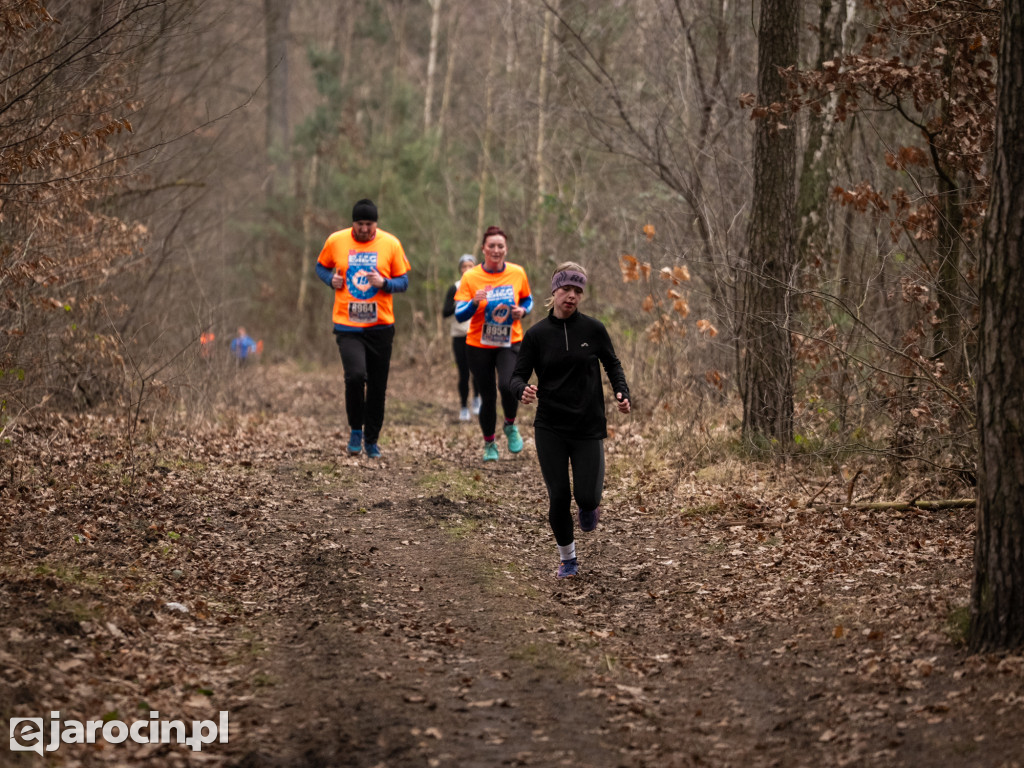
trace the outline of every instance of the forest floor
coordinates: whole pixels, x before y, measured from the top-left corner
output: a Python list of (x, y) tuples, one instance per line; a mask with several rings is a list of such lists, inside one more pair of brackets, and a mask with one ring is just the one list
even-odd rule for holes
[(521, 411), (526, 450), (483, 466), (478, 426), (457, 421), (449, 369), (429, 376), (402, 365), (394, 369), (380, 460), (347, 457), (339, 366), (320, 372), (262, 365), (241, 372), (240, 402), (210, 427), (159, 432), (128, 443), (124, 419), (64, 415), (13, 429), (0, 483), (0, 727), (19, 717), (121, 720), (213, 720), (228, 711), (229, 740), (195, 751), (178, 744), (66, 744), (46, 753), (0, 749), (3, 766), (231, 766), (235, 768), (470, 766), (1024, 766), (1024, 656), (970, 656), (962, 643), (972, 572), (974, 509), (893, 511), (845, 507), (846, 483), (814, 468), (746, 463), (727, 456), (698, 468), (652, 438), (642, 402), (633, 417), (612, 415), (604, 512), (598, 531), (578, 536), (581, 577), (561, 582), (532, 441), (532, 408)]

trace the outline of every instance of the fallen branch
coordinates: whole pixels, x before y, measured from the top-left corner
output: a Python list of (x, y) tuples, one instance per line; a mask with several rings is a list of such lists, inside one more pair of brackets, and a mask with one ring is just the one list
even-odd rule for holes
[[(943, 500), (915, 500), (907, 502), (860, 502), (847, 506), (851, 509), (869, 510), (882, 510), (905, 511), (913, 509), (931, 510), (952, 509), (972, 507), (976, 504), (976, 499), (947, 499)], [(835, 506), (842, 502), (833, 502)]]
[(812, 508), (814, 502), (818, 497), (822, 493), (830, 486), (834, 478), (830, 477), (826, 483), (808, 500), (805, 506), (807, 508)]

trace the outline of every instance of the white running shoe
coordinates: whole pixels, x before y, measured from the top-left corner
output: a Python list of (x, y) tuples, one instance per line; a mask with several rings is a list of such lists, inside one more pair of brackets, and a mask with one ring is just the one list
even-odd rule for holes
[(471, 417), (469, 408), (463, 406), (460, 411), (459, 420), (462, 422), (466, 422), (470, 421)]
[(481, 399), (478, 395), (472, 398), (471, 405), (472, 415), (479, 415), (481, 407)]

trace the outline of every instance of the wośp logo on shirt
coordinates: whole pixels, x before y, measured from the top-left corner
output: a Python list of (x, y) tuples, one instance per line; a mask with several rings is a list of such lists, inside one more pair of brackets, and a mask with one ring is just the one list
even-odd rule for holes
[(377, 269), (377, 252), (360, 252), (350, 251), (346, 273), (346, 281), (349, 293), (356, 299), (370, 299), (376, 295), (378, 288), (369, 282), (369, 278)]
[(513, 286), (497, 286), (488, 291), (483, 326), (481, 332), (481, 344), (485, 346), (498, 347), (507, 347), (511, 345), (511, 328), (514, 321), (512, 310), (515, 306), (515, 291)]

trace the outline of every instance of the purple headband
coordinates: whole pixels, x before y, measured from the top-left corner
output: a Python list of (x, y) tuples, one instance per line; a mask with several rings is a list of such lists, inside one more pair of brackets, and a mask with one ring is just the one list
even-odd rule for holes
[(554, 293), (557, 289), (568, 285), (578, 287), (582, 291), (585, 287), (588, 278), (582, 272), (566, 270), (555, 273), (552, 278), (551, 285), (551, 292)]

